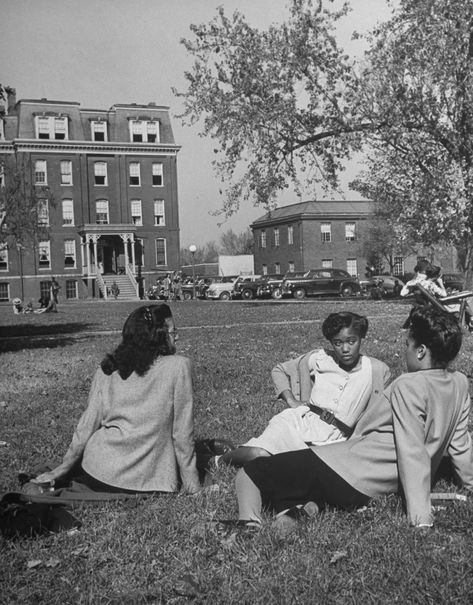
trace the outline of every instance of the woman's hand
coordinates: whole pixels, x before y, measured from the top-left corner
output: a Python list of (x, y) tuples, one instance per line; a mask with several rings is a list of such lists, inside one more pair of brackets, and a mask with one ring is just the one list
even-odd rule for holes
[(35, 478), (31, 479), (30, 482), (40, 485), (45, 485), (52, 486), (55, 484), (55, 480), (61, 476), (53, 470), (43, 473), (39, 475)]

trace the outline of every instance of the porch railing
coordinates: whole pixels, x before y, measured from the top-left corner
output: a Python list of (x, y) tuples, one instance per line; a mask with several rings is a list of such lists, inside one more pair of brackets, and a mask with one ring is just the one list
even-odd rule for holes
[(138, 283), (135, 278), (133, 270), (131, 265), (129, 263), (126, 267), (126, 272), (129, 278), (131, 283), (135, 290), (136, 295), (137, 297), (139, 296), (139, 292)]
[(97, 271), (96, 274), (96, 282), (99, 288), (103, 295), (103, 299), (108, 299), (107, 288), (101, 273)]

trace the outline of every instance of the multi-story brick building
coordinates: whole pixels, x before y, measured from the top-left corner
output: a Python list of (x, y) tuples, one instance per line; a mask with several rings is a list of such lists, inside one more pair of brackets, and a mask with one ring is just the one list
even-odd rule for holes
[(48, 188), (52, 199), (41, 211), (41, 221), (49, 226), (49, 237), (30, 250), (2, 249), (0, 253), (0, 301), (18, 297), (35, 300), (47, 289), (52, 276), (56, 277), (66, 298), (83, 298), (102, 295), (112, 278), (121, 280), (122, 288), (134, 296), (159, 272), (179, 268), (179, 226), (176, 161), (179, 148), (174, 141), (168, 108), (154, 104), (117, 104), (105, 110), (81, 108), (78, 102), (23, 99), (16, 102), (14, 90), (8, 94), (8, 109), (0, 120), (0, 159), (23, 157), (30, 173), (27, 180), (35, 187)]
[[(253, 222), (251, 226), (254, 236), (255, 273), (284, 273), (288, 271), (303, 271), (314, 268), (332, 268), (345, 269), (352, 275), (365, 276), (366, 259), (362, 256), (361, 243), (368, 226), (368, 220), (372, 214), (372, 203), (367, 201), (307, 201), (275, 209)], [(406, 258), (401, 256), (395, 258), (394, 273), (399, 275), (413, 270), (418, 258), (432, 256), (432, 251), (419, 249)], [(450, 249), (443, 255), (436, 254), (436, 260), (446, 270), (455, 270), (455, 252)]]

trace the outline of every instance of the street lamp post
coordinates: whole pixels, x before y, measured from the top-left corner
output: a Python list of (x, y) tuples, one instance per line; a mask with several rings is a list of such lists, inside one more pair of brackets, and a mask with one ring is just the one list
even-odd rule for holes
[(197, 249), (196, 245), (192, 244), (189, 246), (189, 250), (192, 256), (192, 267), (193, 287), (193, 300), (195, 300), (195, 253)]

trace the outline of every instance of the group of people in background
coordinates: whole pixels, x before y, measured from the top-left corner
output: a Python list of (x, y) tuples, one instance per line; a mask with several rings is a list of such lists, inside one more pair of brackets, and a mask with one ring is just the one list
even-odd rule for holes
[(165, 275), (157, 278), (155, 285), (150, 288), (148, 292), (148, 296), (152, 296), (156, 299), (167, 301), (182, 300), (182, 286), (184, 282), (184, 277), (181, 271), (167, 272)]
[(34, 313), (39, 314), (47, 312), (52, 312), (57, 313), (58, 295), (61, 287), (55, 277), (53, 276), (48, 286), (47, 295), (44, 290), (38, 301), (39, 305), (39, 308), (34, 309), (34, 304), (32, 300), (24, 304), (21, 299), (17, 297), (12, 300), (13, 314), (23, 314)]

